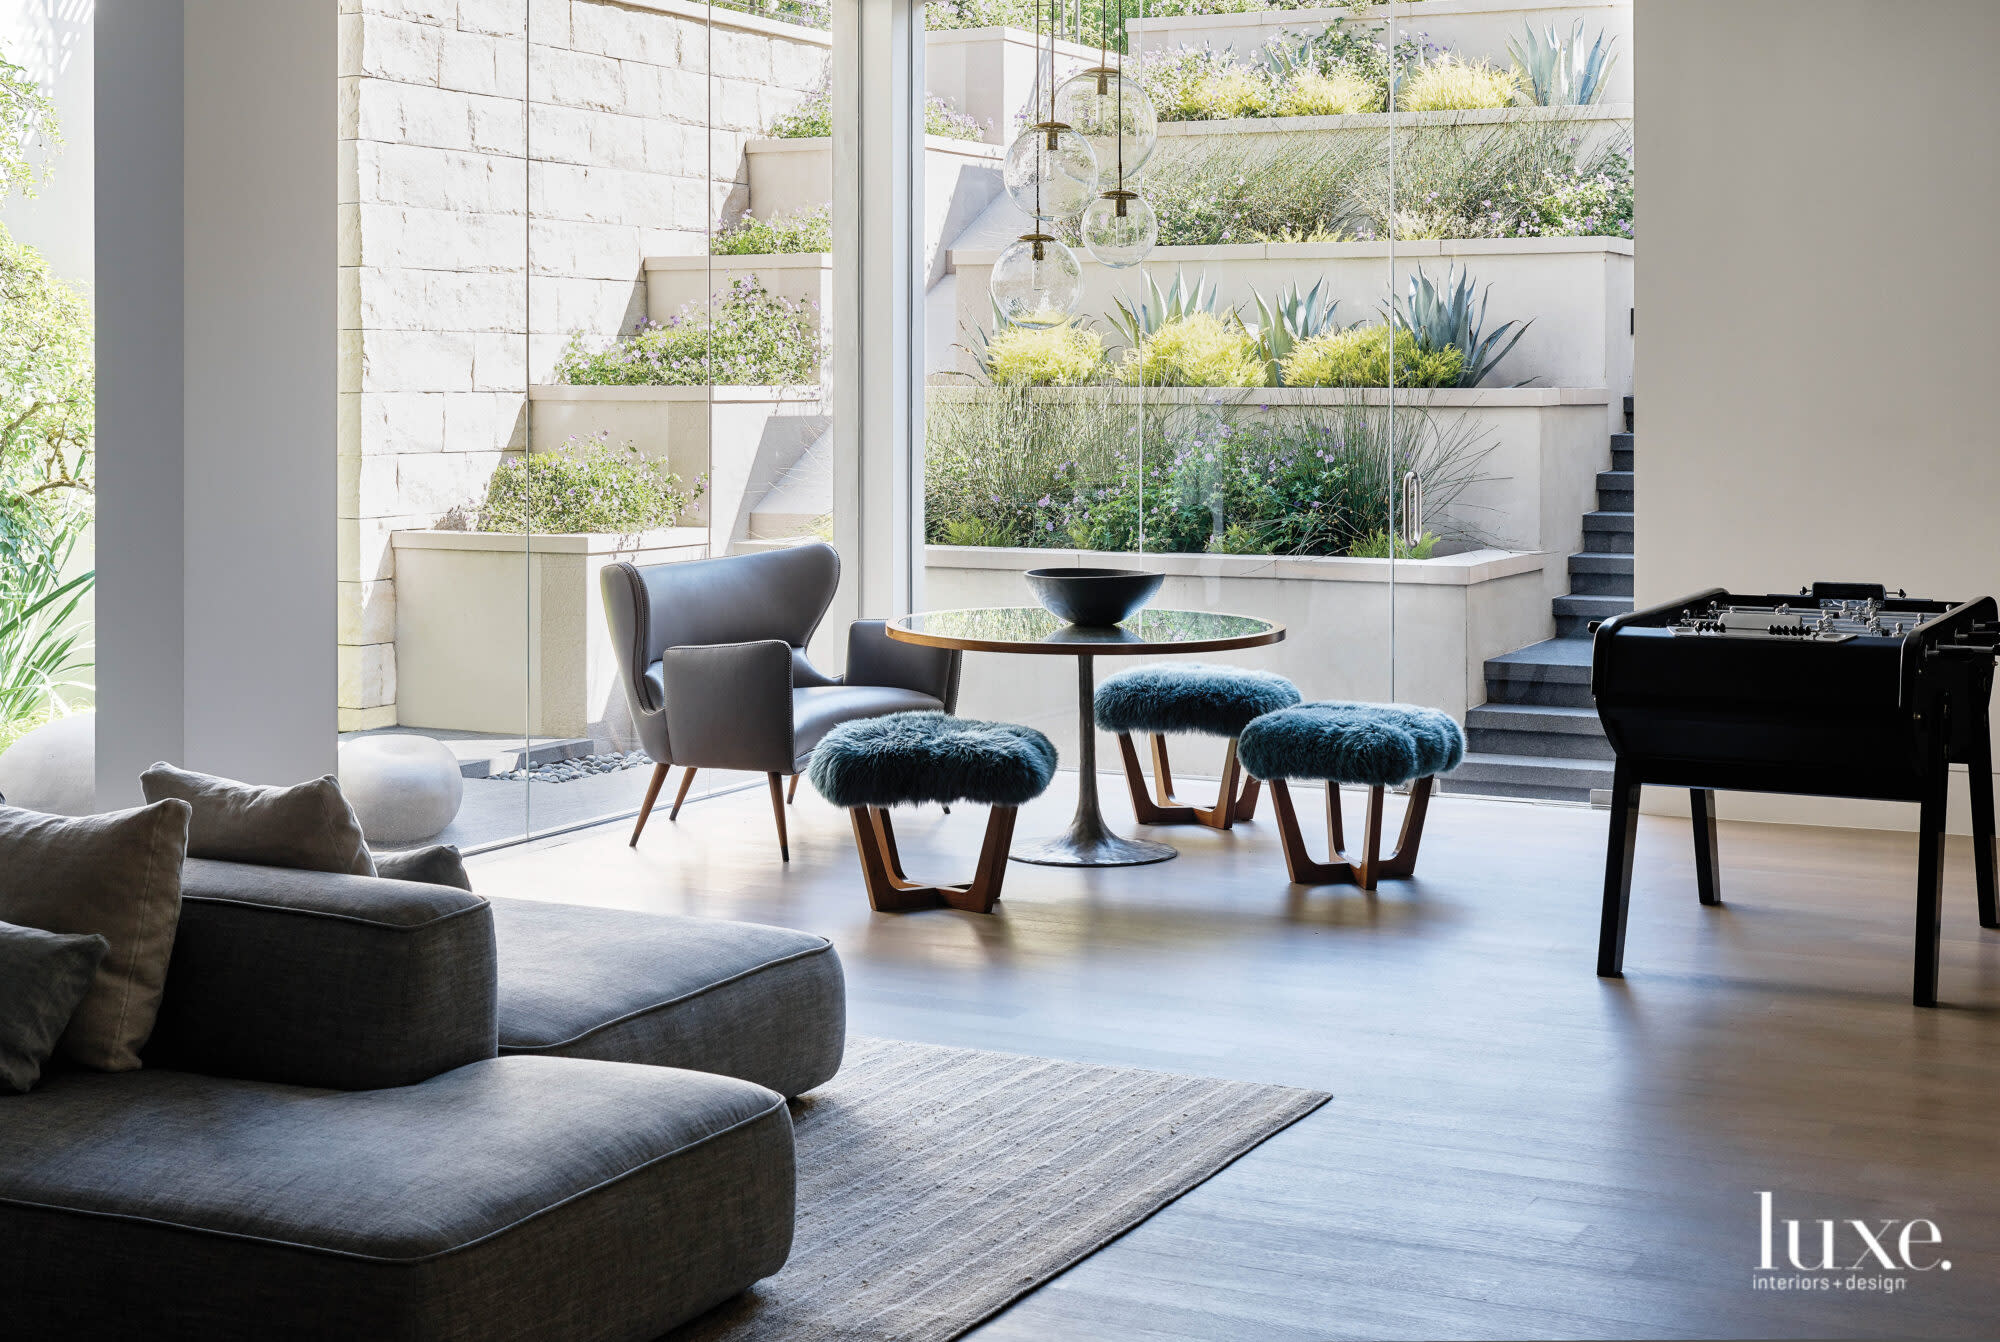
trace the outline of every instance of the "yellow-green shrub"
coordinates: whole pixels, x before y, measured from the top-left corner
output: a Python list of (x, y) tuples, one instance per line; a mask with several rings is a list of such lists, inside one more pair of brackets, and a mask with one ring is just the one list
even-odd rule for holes
[(1153, 386), (1221, 387), (1252, 387), (1266, 385), (1266, 370), (1255, 339), (1236, 319), (1224, 320), (1205, 312), (1196, 312), (1163, 324), (1143, 341), (1137, 350), (1127, 353), (1126, 374), (1128, 380)]
[(1096, 332), (1065, 324), (1041, 329), (1012, 326), (1002, 328), (987, 343), (985, 357), (987, 374), (995, 384), (1041, 386), (1082, 384), (1096, 379), (1104, 368), (1103, 340)]
[(1201, 77), (1194, 85), (1189, 96), (1190, 110), (1196, 113), (1195, 119), (1228, 119), (1263, 115), (1270, 96), (1270, 88), (1265, 81), (1243, 69), (1227, 69)]
[(1279, 91), (1271, 106), (1271, 114), (1278, 116), (1314, 116), (1380, 112), (1384, 106), (1384, 92), (1378, 83), (1343, 67), (1330, 74), (1310, 69), (1302, 70), (1292, 76)]
[[(1390, 344), (1387, 325), (1377, 324), (1311, 337), (1298, 343), (1280, 365), (1286, 387), (1381, 387), (1390, 385)], [(1457, 385), (1463, 364), (1462, 352), (1452, 347), (1426, 353), (1408, 330), (1397, 330), (1394, 340), (1395, 385), (1409, 387), (1448, 387)]]
[(1515, 75), (1481, 62), (1465, 62), (1454, 56), (1446, 56), (1410, 72), (1399, 85), (1396, 97), (1396, 109), (1416, 112), (1507, 107), (1514, 103), (1518, 89)]

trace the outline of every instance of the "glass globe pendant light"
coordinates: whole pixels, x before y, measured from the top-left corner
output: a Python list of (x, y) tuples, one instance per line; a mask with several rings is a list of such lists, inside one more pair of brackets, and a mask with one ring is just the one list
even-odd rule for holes
[[(1081, 240), (1094, 258), (1111, 268), (1125, 268), (1141, 263), (1157, 242), (1158, 214), (1144, 198), (1127, 186), (1128, 174), (1135, 173), (1157, 146), (1157, 119), (1149, 96), (1122, 75), (1123, 51), (1115, 68), (1105, 65), (1102, 47), (1100, 67), (1078, 74), (1058, 91), (1058, 106), (1067, 105), (1078, 118), (1079, 133), (1090, 139), (1093, 128), (1101, 132), (1108, 187), (1084, 214), (1080, 224)], [(1125, 19), (1121, 0), (1119, 12), (1121, 31)]]
[(1009, 324), (1032, 329), (1045, 329), (1061, 325), (1073, 317), (1082, 295), (1082, 273), (1079, 261), (1068, 246), (1049, 234), (1037, 232), (1024, 235), (1002, 251), (992, 270), (989, 288), (1000, 317)]
[(1153, 103), (1141, 85), (1125, 78), (1120, 70), (1103, 64), (1072, 76), (1056, 90), (1053, 118), (1068, 124), (1093, 150), (1101, 172), (1100, 185), (1107, 188), (1119, 186), (1121, 176), (1137, 175), (1158, 144), (1158, 119)]
[(1099, 172), (1096, 158), (1088, 142), (1066, 124), (1044, 120), (1024, 129), (1010, 148), (1003, 165), (1003, 183), (1017, 206), (1034, 218), (1049, 220), (1075, 217), (1088, 203), (1096, 189)]
[[(1003, 183), (1014, 202), (1036, 222), (1034, 229), (1007, 247), (997, 259), (989, 278), (989, 291), (1002, 321), (1037, 330), (1065, 324), (1075, 313), (1082, 294), (1082, 269), (1073, 251), (1046, 229), (1045, 221), (1073, 218), (1090, 203), (1098, 181), (1098, 164), (1089, 143), (1054, 115), (1054, 0), (1051, 0), (1048, 56), (1050, 76), (1041, 86), (1051, 90), (1046, 116), (1023, 130), (1010, 148), (1003, 167)], [(1037, 46), (1041, 40), (1042, 7), (1036, 4)]]
[(1081, 222), (1081, 239), (1091, 255), (1101, 263), (1114, 268), (1125, 268), (1141, 263), (1157, 241), (1157, 216), (1152, 206), (1137, 192), (1121, 188), (1112, 188), (1087, 207)]

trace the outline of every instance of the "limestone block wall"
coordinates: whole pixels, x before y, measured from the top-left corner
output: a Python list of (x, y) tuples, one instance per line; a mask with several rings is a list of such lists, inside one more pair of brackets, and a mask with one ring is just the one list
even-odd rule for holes
[(397, 724), (394, 533), (432, 527), (452, 508), (475, 501), (506, 452), (524, 450), (530, 434), (528, 387), (544, 380), (572, 330), (604, 338), (644, 314), (643, 258), (705, 253), (709, 229), (741, 212), (749, 186), (743, 145), (818, 83), (826, 67), (827, 34), (730, 11), (681, 0), (341, 0), (341, 33), (340, 718), (343, 731)]

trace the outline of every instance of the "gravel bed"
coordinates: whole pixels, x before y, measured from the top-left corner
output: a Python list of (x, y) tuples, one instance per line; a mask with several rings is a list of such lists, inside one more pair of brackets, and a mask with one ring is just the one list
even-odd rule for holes
[(489, 775), (491, 779), (502, 781), (531, 781), (541, 783), (566, 783), (597, 775), (610, 774), (651, 765), (655, 763), (642, 749), (624, 753), (614, 752), (575, 757), (528, 769), (520, 769)]

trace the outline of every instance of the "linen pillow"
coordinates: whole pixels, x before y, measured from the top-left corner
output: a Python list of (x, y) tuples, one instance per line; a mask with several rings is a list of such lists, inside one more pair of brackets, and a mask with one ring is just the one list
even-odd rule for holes
[(374, 855), (378, 874), (381, 878), (453, 887), (471, 892), (472, 886), (459, 849), (451, 845), (432, 845), (418, 849)]
[(82, 1001), (61, 1034), (60, 1048), (73, 1061), (109, 1072), (139, 1068), (139, 1052), (153, 1030), (179, 918), (181, 875), (192, 809), (186, 801), (171, 798), (136, 810), (70, 818), (0, 806), (0, 920), (50, 932), (104, 936), (109, 946)]
[(110, 946), (102, 935), (64, 935), (0, 921), (0, 1091), (26, 1093), (39, 1078), (43, 1065), (54, 1052), (63, 1032), (91, 986), (96, 971)]
[(183, 799), (194, 807), (187, 853), (190, 857), (373, 877), (377, 873), (359, 823), (335, 776), (329, 775), (291, 787), (256, 786), (186, 770), (161, 762), (145, 770), (140, 779), (146, 800)]

